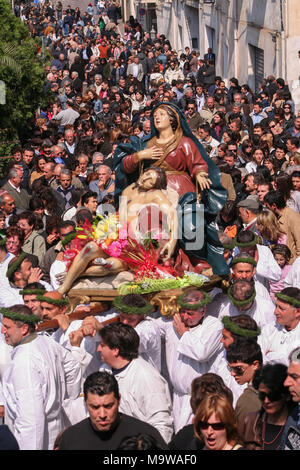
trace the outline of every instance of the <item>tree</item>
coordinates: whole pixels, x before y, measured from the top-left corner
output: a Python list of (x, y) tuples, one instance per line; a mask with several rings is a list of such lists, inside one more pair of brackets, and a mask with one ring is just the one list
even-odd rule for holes
[(0, 104), (0, 129), (1, 131), (0, 140), (11, 140), (18, 138), (21, 140), (30, 121), (35, 115), (36, 111), (40, 105), (45, 105), (47, 98), (43, 90), (45, 79), (45, 75), (43, 63), (41, 58), (38, 54), (39, 42), (39, 38), (32, 38), (26, 25), (12, 13), (9, 0), (0, 0), (0, 79), (5, 85), (5, 95), (6, 100), (5, 104)]

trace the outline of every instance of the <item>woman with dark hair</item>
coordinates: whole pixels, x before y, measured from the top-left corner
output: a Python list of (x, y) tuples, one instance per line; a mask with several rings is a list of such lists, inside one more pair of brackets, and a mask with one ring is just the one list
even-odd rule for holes
[(251, 157), (251, 161), (248, 163), (247, 163), (245, 167), (248, 172), (248, 173), (257, 172), (259, 167), (263, 165), (264, 159), (264, 153), (260, 147), (257, 146), (253, 148)]
[(275, 178), (275, 182), (274, 187), (277, 191), (278, 189), (284, 197), (287, 206), (300, 214), (300, 192), (293, 189), (292, 176), (286, 173), (279, 173)]
[(226, 126), (225, 116), (223, 112), (219, 111), (214, 114), (210, 125), (211, 127), (211, 136), (221, 142), (222, 138), (223, 131)]
[(253, 145), (252, 141), (250, 139), (246, 139), (242, 142), (241, 147), (241, 151), (239, 159), (241, 163), (242, 160), (245, 163), (241, 166), (244, 166), (249, 162), (251, 161)]
[(258, 393), (259, 398), (261, 402), (261, 408), (258, 412), (250, 413), (245, 417), (243, 433), (242, 433), (246, 448), (250, 450), (279, 450), (282, 433), (288, 416), (294, 405), (291, 399), (288, 388), (283, 385), (287, 376), (287, 366), (279, 363), (271, 364), (265, 365), (259, 370), (256, 373), (253, 380), (253, 384)]
[(264, 166), (268, 168), (271, 178), (272, 178), (276, 175), (277, 171), (277, 167), (276, 162), (274, 158), (270, 153), (269, 155), (265, 156), (264, 161)]
[(40, 263), (46, 251), (46, 246), (44, 238), (37, 232), (38, 226), (38, 221), (36, 215), (29, 211), (23, 211), (18, 217), (18, 221), (17, 226), (23, 230), (25, 235), (24, 239), (24, 243), (22, 249), (25, 253), (32, 254), (38, 257)]
[(43, 176), (44, 165), (50, 160), (43, 155), (38, 155), (35, 162), (34, 168), (30, 176), (30, 188), (34, 180)]

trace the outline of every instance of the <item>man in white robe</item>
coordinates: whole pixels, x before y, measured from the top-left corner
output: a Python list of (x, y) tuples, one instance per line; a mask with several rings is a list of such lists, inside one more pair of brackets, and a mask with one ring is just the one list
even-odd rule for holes
[(7, 343), (13, 347), (11, 358), (11, 363), (5, 371), (3, 378), (3, 392), (5, 399), (5, 420), (17, 440), (21, 450), (52, 450), (56, 437), (65, 425), (62, 404), (65, 398), (75, 398), (80, 394), (81, 376), (80, 366), (69, 352), (47, 336), (35, 333), (35, 325), (40, 319), (32, 313), (28, 307), (21, 305), (17, 305), (7, 309), (2, 309), (2, 332)]
[(276, 299), (276, 307), (274, 312), (276, 320), (263, 328), (258, 341), (262, 350), (265, 363), (270, 362), (279, 362), (289, 365), (289, 355), (291, 351), (300, 345), (300, 289), (293, 287), (284, 288), (280, 293), (275, 293)]
[(210, 372), (217, 374), (222, 378), (225, 384), (233, 393), (233, 406), (235, 407), (237, 401), (246, 387), (246, 384), (242, 385), (238, 384), (228, 368), (228, 363), (226, 357), (227, 348), (234, 342), (236, 338), (242, 337), (247, 338), (253, 338), (255, 341), (259, 337), (260, 331), (255, 321), (246, 314), (242, 314), (234, 317), (223, 317), (222, 321), (223, 325), (221, 344), (223, 344), (223, 349), (212, 366)]
[[(256, 268), (255, 279), (269, 291), (270, 291), (269, 285), (269, 281), (279, 281), (281, 278), (281, 270), (275, 259), (271, 250), (268, 246), (262, 245), (259, 244), (257, 235), (251, 231), (244, 230), (239, 233), (236, 238), (236, 245), (233, 251), (234, 256), (242, 252), (247, 254), (255, 259), (257, 263)], [(261, 295), (260, 291), (256, 292)]]
[(23, 304), (23, 298), (20, 292), (27, 284), (35, 282), (40, 282), (46, 290), (51, 290), (51, 286), (46, 282), (41, 279), (43, 274), (40, 268), (36, 267), (34, 268), (30, 259), (30, 255), (27, 255), (22, 252), (20, 256), (12, 258), (9, 262), (6, 276), (7, 274), (8, 283), (0, 288), (0, 307), (9, 307), (18, 304)]
[(184, 306), (181, 306), (179, 314), (175, 314), (173, 319), (162, 317), (156, 320), (161, 332), (161, 336), (165, 339), (166, 349), (166, 360), (168, 373), (173, 390), (173, 401), (174, 423), (175, 433), (191, 422), (193, 414), (190, 404), (191, 384), (193, 379), (209, 371), (218, 354), (222, 348), (221, 341), (222, 324), (219, 320), (211, 316), (206, 315), (206, 304), (209, 300), (208, 296), (198, 290), (193, 290), (183, 295)]
[[(130, 326), (119, 322), (104, 326), (99, 332), (100, 338), (98, 350), (101, 354), (101, 359), (106, 366), (99, 368), (111, 371), (118, 381), (120, 392), (122, 398), (120, 408), (121, 412), (139, 419), (148, 423), (155, 427), (167, 443), (171, 440), (173, 433), (173, 420), (171, 399), (167, 383), (155, 368), (141, 357), (138, 356), (139, 342), (139, 337), (136, 331)], [(88, 353), (79, 347), (83, 336), (83, 329), (74, 332), (72, 339), (73, 347), (73, 354), (77, 354), (78, 360), (80, 360), (82, 368), (89, 366), (89, 362), (94, 358)]]
[(266, 325), (274, 322), (275, 317), (274, 316), (275, 304), (270, 300), (257, 296), (255, 290), (254, 283), (246, 280), (236, 280), (229, 289), (227, 294), (217, 294), (211, 303), (208, 307), (208, 314), (216, 316), (220, 321), (225, 316), (235, 316), (241, 313), (245, 313), (255, 320), (258, 326), (262, 328)]

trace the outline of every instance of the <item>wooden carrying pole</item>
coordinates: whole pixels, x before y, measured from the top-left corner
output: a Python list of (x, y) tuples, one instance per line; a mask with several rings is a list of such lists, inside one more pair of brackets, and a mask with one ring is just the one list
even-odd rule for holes
[[(82, 320), (86, 317), (96, 315), (103, 312), (107, 311), (109, 307), (107, 303), (96, 303), (90, 306), (90, 310), (88, 313), (84, 307), (79, 307), (73, 312), (67, 315), (71, 322), (75, 320)], [(44, 321), (37, 325), (36, 331), (38, 332), (56, 328), (60, 327), (59, 326), (58, 322), (55, 318), (53, 319)], [(119, 316), (118, 316), (102, 322), (103, 325), (119, 321)]]

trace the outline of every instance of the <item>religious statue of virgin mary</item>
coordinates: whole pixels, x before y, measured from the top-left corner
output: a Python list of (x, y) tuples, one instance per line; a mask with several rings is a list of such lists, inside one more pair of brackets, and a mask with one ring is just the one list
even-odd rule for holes
[[(141, 139), (133, 135), (128, 143), (120, 144), (117, 148), (114, 155), (115, 185), (115, 200), (117, 207), (123, 191), (129, 185), (137, 181), (140, 175), (149, 167), (159, 167), (165, 171), (167, 180), (167, 187), (178, 194), (178, 210), (180, 222), (180, 235), (178, 239), (178, 248), (182, 248), (184, 252), (195, 265), (203, 259), (211, 266), (214, 274), (226, 275), (230, 272), (223, 255), (224, 250), (213, 224), (215, 218), (225, 204), (228, 194), (221, 184), (221, 174), (214, 162), (210, 159), (202, 145), (193, 134), (187, 123), (184, 115), (178, 107), (171, 103), (164, 102), (157, 105), (153, 108), (151, 115), (151, 135)], [(202, 247), (193, 249), (191, 242), (202, 226), (204, 231), (204, 242)], [(198, 211), (200, 198), (205, 212)]]

